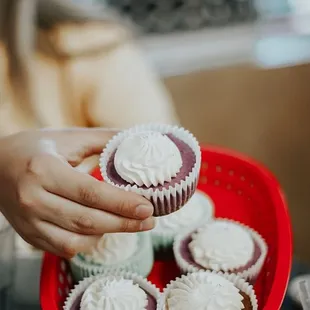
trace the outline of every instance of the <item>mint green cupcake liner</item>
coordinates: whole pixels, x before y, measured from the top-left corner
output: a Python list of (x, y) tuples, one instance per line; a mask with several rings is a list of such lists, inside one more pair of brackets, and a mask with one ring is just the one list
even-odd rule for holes
[(122, 272), (130, 272), (135, 273), (143, 277), (147, 277), (151, 271), (153, 266), (154, 260), (154, 255), (152, 245), (151, 237), (149, 232), (142, 232), (138, 234), (139, 239), (136, 253), (131, 257), (123, 262), (111, 265), (112, 264), (101, 264), (91, 263), (86, 261), (82, 254), (78, 254), (71, 259), (70, 262), (71, 270), (75, 280), (78, 281), (82, 280), (87, 277), (101, 274), (105, 275), (117, 273)]

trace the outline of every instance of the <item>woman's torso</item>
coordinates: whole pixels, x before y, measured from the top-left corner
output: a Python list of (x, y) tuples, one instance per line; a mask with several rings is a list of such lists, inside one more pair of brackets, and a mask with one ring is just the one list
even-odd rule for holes
[[(94, 59), (104, 58), (106, 53), (103, 42), (108, 41), (102, 26), (93, 25), (80, 27), (67, 25), (54, 30), (52, 34), (54, 42), (60, 50), (73, 54), (77, 51), (98, 46), (103, 46), (102, 51), (95, 56), (91, 55), (83, 57), (74, 57), (63, 60), (53, 57), (37, 51), (34, 56), (31, 69), (31, 83), (32, 87), (31, 106), (32, 110), (35, 115), (35, 118), (28, 117), (23, 108), (22, 104), (17, 103), (14, 93), (11, 88), (8, 76), (8, 62), (7, 51), (4, 45), (0, 43), (0, 88), (1, 92), (0, 103), (0, 135), (15, 133), (21, 130), (40, 127), (47, 127), (60, 128), (76, 126), (86, 126), (90, 125), (87, 119), (87, 114), (84, 110), (87, 98), (86, 97), (89, 87), (96, 75), (97, 68), (94, 64)], [(116, 33), (111, 30), (111, 38)]]

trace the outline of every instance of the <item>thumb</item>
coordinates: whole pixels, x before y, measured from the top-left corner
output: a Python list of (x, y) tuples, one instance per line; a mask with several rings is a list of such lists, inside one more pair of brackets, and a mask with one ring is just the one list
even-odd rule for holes
[(75, 167), (76, 170), (80, 172), (87, 173), (89, 174), (90, 173), (98, 166), (99, 160), (99, 155), (94, 155), (87, 157), (79, 164)]
[(69, 133), (70, 135), (70, 140), (74, 141), (74, 143), (77, 143), (77, 148), (82, 152), (81, 156), (84, 158), (101, 153), (103, 149), (106, 145), (109, 140), (121, 130), (116, 129), (104, 128), (80, 128), (78, 129), (71, 129)]
[[(122, 129), (93, 128), (87, 133), (90, 133), (92, 138), (90, 139), (94, 139), (92, 144), (90, 144), (88, 150), (87, 154), (85, 154), (85, 159), (77, 166), (74, 168), (78, 171), (86, 173), (90, 173), (98, 166), (99, 158), (99, 154), (97, 153), (102, 152), (102, 151), (107, 142), (116, 134)], [(103, 132), (105, 135), (105, 139), (103, 139)]]

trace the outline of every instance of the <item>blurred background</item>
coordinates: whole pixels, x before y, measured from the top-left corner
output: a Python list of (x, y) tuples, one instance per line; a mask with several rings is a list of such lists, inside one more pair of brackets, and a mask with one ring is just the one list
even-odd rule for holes
[(196, 135), (202, 144), (214, 144), (230, 148), (244, 153), (262, 162), (277, 176), (285, 191), (289, 204), (294, 234), (294, 248), (296, 258), (305, 265), (310, 264), (309, 224), (310, 212), (310, 67), (310, 45), (309, 0), (259, 0), (255, 1), (247, 0), (75, 0), (89, 6), (103, 5), (114, 8), (126, 19), (134, 22), (140, 35), (139, 42), (155, 71), (159, 73), (173, 99), (182, 124)]

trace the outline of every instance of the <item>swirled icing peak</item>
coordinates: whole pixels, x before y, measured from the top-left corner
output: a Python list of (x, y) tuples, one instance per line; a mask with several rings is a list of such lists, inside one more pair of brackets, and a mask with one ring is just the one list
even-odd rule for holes
[(210, 223), (193, 234), (191, 243), (189, 244), (189, 248), (196, 263), (207, 269), (227, 271), (239, 268), (244, 266), (253, 258), (255, 247), (254, 242), (249, 231), (247, 229), (240, 225), (230, 222), (218, 220)]
[(138, 247), (138, 234), (134, 233), (111, 233), (109, 234), (105, 234), (101, 237), (96, 246), (92, 250), (90, 254), (84, 254), (85, 259), (90, 262), (109, 265), (116, 264), (125, 260), (131, 257), (136, 251)]
[(218, 275), (214, 274), (205, 274), (191, 274), (176, 281), (171, 288), (166, 299), (166, 309), (173, 310), (187, 310), (191, 309), (200, 310), (239, 310), (244, 309), (243, 301), (243, 297), (238, 289), (233, 284), (233, 283)]
[(172, 178), (176, 176), (182, 165), (182, 158), (179, 150), (173, 141), (169, 137), (158, 132), (153, 132), (149, 131), (147, 132), (135, 134), (127, 138), (119, 145), (115, 154), (114, 163), (115, 168), (120, 177), (129, 183), (148, 187), (162, 185), (166, 182), (170, 182)]
[[(204, 203), (200, 199), (207, 199), (199, 196), (196, 192), (187, 203), (178, 211), (168, 215), (156, 218), (156, 225), (152, 232), (162, 232), (162, 231), (170, 233), (176, 233), (183, 229), (185, 229), (191, 226), (196, 224), (201, 221), (202, 217), (207, 215), (206, 213), (212, 214), (212, 210), (206, 210), (207, 206), (205, 200)], [(209, 208), (212, 208), (212, 206), (208, 204)], [(206, 220), (205, 216), (203, 220)]]
[(122, 279), (118, 279), (104, 278), (96, 281), (89, 286), (84, 293), (80, 305), (80, 310), (85, 310), (145, 310), (147, 306), (147, 294), (136, 284), (134, 284), (132, 280)]

